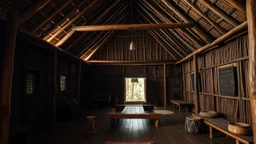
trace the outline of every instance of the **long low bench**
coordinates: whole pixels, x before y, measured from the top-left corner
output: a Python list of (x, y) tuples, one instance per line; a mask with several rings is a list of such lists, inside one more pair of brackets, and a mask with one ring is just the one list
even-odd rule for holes
[(179, 112), (181, 112), (181, 107), (185, 107), (186, 108), (186, 112), (188, 112), (189, 108), (193, 107), (193, 104), (191, 103), (180, 100), (171, 100), (169, 101), (173, 104), (173, 108), (175, 109), (175, 105), (177, 105), (179, 108)]
[[(159, 127), (159, 122), (161, 118), (162, 115), (157, 113), (152, 112), (153, 110), (153, 105), (120, 105), (116, 105), (115, 108), (116, 111), (112, 113), (108, 113), (108, 118), (112, 119), (111, 120), (112, 125), (116, 120), (121, 119), (148, 119), (155, 120), (155, 127)], [(148, 112), (145, 112), (146, 111)]]
[(252, 144), (253, 142), (253, 136), (242, 136), (233, 134), (228, 131), (228, 122), (230, 122), (226, 119), (222, 118), (203, 118), (198, 115), (194, 114), (191, 115), (202, 118), (205, 124), (209, 126), (210, 136), (211, 140), (213, 137), (213, 128), (235, 139), (236, 140), (236, 144), (241, 144), (239, 143), (248, 144)]
[(108, 118), (110, 118), (113, 124), (116, 121), (114, 120), (121, 119), (148, 119), (155, 120), (155, 127), (159, 127), (159, 122), (161, 118), (162, 115), (160, 114), (154, 113), (150, 113), (134, 114), (126, 114), (115, 112), (117, 113), (108, 113)]

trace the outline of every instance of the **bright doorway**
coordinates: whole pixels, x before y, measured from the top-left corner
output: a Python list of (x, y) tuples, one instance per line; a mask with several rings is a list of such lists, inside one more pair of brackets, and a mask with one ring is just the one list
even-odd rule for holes
[(125, 102), (146, 102), (146, 78), (142, 77), (135, 77), (131, 78), (125, 78)]

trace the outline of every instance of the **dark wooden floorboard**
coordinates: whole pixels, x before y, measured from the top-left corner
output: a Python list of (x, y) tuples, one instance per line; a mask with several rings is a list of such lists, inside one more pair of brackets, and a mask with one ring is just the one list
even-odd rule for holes
[[(58, 122), (54, 128), (50, 128), (40, 132), (36, 133), (36, 144), (97, 144), (103, 144), (105, 140), (116, 141), (128, 141), (132, 142), (141, 141), (152, 141), (157, 144), (219, 144), (236, 143), (232, 138), (228, 138), (225, 136), (216, 134), (217, 137), (211, 140), (208, 133), (196, 135), (192, 135), (185, 132), (184, 128), (185, 118), (187, 116), (191, 113), (182, 112), (180, 113), (175, 110), (174, 109), (175, 113), (173, 115), (165, 116), (161, 119), (159, 128), (155, 128), (153, 121), (142, 119), (121, 119), (111, 128), (110, 121), (107, 117), (107, 113), (112, 111), (115, 109), (108, 108), (106, 109), (98, 109), (88, 110), (84, 111), (84, 112), (79, 120), (68, 122)], [(96, 134), (84, 132), (84, 127), (87, 115), (96, 115), (96, 122), (99, 129)]]

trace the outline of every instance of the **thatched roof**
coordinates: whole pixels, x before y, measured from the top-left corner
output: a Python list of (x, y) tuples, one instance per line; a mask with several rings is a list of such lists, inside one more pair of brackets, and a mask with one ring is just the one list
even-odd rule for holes
[[(187, 22), (196, 25), (192, 28), (182, 29), (148, 30), (152, 35), (174, 55), (180, 60), (199, 48), (211, 42), (231, 30), (235, 27), (246, 21), (245, 8), (245, 0), (156, 0), (71, 0), (5, 0), (0, 2), (0, 18), (4, 20), (8, 9), (20, 12), (22, 19), (20, 28), (58, 47), (69, 52), (75, 56), (84, 59), (93, 53), (96, 48), (93, 44), (100, 43), (104, 44), (116, 33), (113, 31), (91, 32), (76, 32), (72, 31), (72, 26), (91, 25), (115, 24), (124, 23), (178, 23)], [(35, 13), (26, 17), (26, 11), (28, 14), (33, 7), (37, 8)], [(41, 7), (35, 6), (41, 4)]]

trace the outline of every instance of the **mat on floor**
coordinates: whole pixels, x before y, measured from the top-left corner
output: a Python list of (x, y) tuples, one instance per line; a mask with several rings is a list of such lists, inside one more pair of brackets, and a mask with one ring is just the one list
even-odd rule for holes
[(103, 144), (153, 144), (153, 142), (117, 142), (109, 141), (105, 141), (105, 143)]

